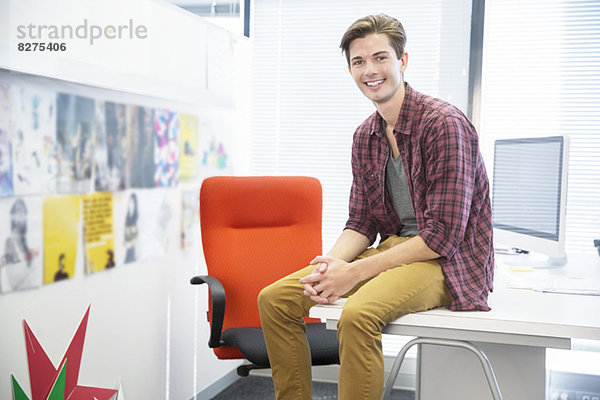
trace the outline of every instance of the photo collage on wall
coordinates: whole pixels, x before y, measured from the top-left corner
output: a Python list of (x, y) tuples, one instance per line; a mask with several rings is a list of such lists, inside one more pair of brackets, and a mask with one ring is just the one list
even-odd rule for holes
[[(82, 259), (84, 273), (90, 274), (164, 256), (178, 249), (190, 249), (198, 243), (198, 191), (201, 179), (213, 175), (227, 175), (233, 173), (229, 153), (233, 137), (231, 117), (214, 119), (215, 112), (179, 112), (170, 108), (169, 102), (153, 99), (150, 106), (144, 97), (77, 85), (40, 77), (30, 80), (23, 75), (0, 71), (0, 294), (29, 289), (73, 277), (78, 269), (77, 260)], [(124, 98), (128, 101), (117, 102), (113, 98)], [(78, 249), (83, 249), (83, 257), (77, 255)], [(133, 104), (137, 98), (143, 105)]]

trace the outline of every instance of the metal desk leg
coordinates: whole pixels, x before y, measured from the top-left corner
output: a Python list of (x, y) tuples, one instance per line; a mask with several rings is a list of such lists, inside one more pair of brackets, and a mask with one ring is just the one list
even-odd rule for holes
[(464, 341), (446, 339), (424, 338), (415, 338), (410, 341), (401, 349), (396, 358), (389, 376), (384, 387), (383, 395), (383, 399), (389, 399), (395, 381), (400, 369), (401, 365), (408, 350), (415, 344), (422, 344), (437, 345), (463, 348), (469, 350), (476, 355), (479, 359), (483, 368), (486, 378), (494, 400), (502, 400), (502, 396), (492, 367), (487, 357), (482, 350), (470, 342)]

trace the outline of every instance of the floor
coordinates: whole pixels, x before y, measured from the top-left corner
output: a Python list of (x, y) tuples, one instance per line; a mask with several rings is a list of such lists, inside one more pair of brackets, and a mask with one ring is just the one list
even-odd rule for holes
[[(259, 376), (250, 376), (246, 378), (241, 378), (211, 399), (214, 400), (234, 400), (238, 399), (251, 400), (263, 400), (274, 399), (274, 391), (271, 378)], [(313, 400), (332, 400), (337, 399), (337, 384), (333, 383), (313, 382)], [(395, 388), (392, 392), (392, 400), (414, 400), (414, 391), (396, 390)]]

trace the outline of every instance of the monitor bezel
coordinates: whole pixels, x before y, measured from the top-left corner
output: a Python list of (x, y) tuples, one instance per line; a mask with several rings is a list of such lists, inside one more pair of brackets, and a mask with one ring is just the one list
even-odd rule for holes
[[(560, 192), (558, 202), (558, 209), (557, 234), (551, 235), (553, 237), (539, 237), (544, 235), (538, 231), (530, 230), (503, 224), (493, 224), (494, 238), (496, 245), (514, 247), (536, 253), (542, 254), (552, 258), (560, 259), (566, 257), (565, 246), (566, 218), (569, 156), (569, 137), (565, 135), (557, 136), (502, 139), (497, 139), (494, 144), (494, 178), (495, 178), (496, 156), (497, 146), (509, 143), (536, 143), (561, 142), (561, 155)], [(493, 206), (495, 185), (495, 179), (492, 179), (492, 210)]]

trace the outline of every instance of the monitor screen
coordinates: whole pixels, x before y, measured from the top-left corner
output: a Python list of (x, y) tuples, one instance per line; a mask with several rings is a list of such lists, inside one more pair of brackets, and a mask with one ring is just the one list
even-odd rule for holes
[(497, 140), (495, 144), (493, 178), (492, 211), (493, 224), (495, 228), (533, 236), (543, 239), (558, 241), (560, 236), (561, 211), (563, 168), (564, 140), (562, 136), (553, 137)]

